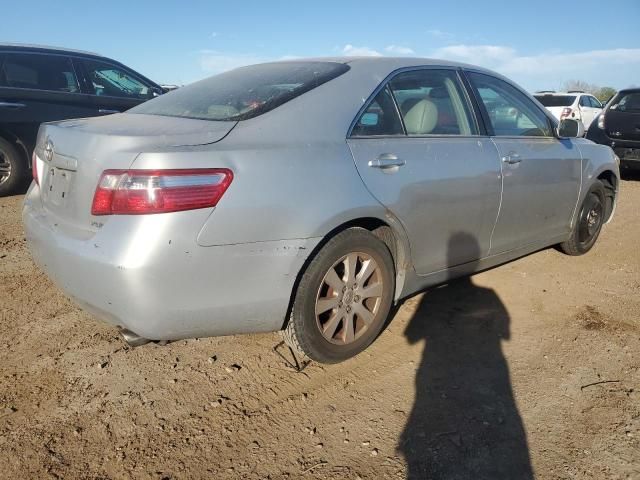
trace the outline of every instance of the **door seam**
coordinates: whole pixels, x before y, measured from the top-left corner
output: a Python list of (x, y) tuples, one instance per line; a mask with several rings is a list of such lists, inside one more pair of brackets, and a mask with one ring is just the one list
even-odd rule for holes
[(576, 201), (570, 222), (570, 230), (572, 230), (574, 226), (579, 206), (583, 188), (584, 162), (584, 157), (582, 151), (580, 147), (577, 143), (572, 142), (577, 149), (580, 154), (580, 180), (577, 195)]
[(486, 255), (487, 257), (491, 255), (493, 246), (493, 238), (497, 225), (500, 215), (502, 206), (504, 190), (504, 174), (503, 170), (504, 166), (500, 158), (501, 155), (500, 150), (495, 142), (493, 137), (489, 137), (496, 151), (497, 156), (496, 158), (499, 164), (500, 168), (500, 196), (498, 209), (492, 230), (490, 235), (489, 242), (489, 249)]

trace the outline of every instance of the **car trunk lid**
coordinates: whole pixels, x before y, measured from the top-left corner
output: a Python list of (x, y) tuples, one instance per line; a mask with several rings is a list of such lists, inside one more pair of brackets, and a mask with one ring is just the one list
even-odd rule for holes
[(40, 130), (36, 149), (41, 195), (43, 206), (56, 222), (76, 230), (87, 232), (94, 231), (109, 218), (91, 216), (91, 206), (98, 181), (103, 171), (109, 169), (128, 169), (141, 152), (160, 151), (177, 147), (193, 146), (213, 143), (222, 140), (238, 122), (207, 121), (150, 115), (128, 114), (119, 114), (106, 117), (43, 124)]

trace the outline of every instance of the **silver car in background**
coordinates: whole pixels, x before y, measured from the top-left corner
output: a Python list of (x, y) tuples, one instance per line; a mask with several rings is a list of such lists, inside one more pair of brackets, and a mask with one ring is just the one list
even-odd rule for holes
[(339, 362), (364, 350), (381, 332), (393, 303), (430, 286), (486, 269), (554, 244), (571, 256), (588, 252), (614, 211), (619, 179), (618, 161), (611, 149), (575, 137), (579, 127), (574, 120), (557, 121), (523, 90), (500, 75), (476, 67), (436, 60), (400, 58), (340, 58), (287, 61), (244, 67), (186, 86), (119, 115), (51, 123), (41, 126), (34, 156), (34, 181), (24, 203), (23, 220), (32, 257), (67, 294), (93, 315), (121, 328), (127, 338), (136, 342), (282, 330), (291, 347), (320, 362)]

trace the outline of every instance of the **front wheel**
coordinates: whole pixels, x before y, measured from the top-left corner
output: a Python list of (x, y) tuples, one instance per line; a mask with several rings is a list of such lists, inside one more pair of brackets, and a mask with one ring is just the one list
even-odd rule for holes
[(569, 255), (577, 256), (587, 253), (594, 245), (599, 235), (605, 220), (607, 202), (604, 186), (601, 181), (596, 180), (587, 194), (580, 208), (579, 215), (569, 239), (560, 245), (560, 250)]
[(367, 230), (360, 228), (350, 228), (338, 234), (327, 242), (309, 264), (300, 281), (295, 295), (289, 322), (282, 334), (288, 345), (298, 352), (322, 363), (336, 363), (347, 359), (359, 353), (372, 343), (383, 328), (391, 307), (395, 285), (395, 277), (393, 259), (386, 244)]

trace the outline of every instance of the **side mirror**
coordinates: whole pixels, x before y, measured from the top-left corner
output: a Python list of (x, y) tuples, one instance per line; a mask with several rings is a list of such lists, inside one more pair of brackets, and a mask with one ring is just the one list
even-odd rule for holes
[(564, 118), (566, 119), (561, 120), (556, 133), (559, 138), (569, 138), (582, 137), (585, 133), (584, 129), (584, 125), (579, 121), (572, 119), (568, 119)]

